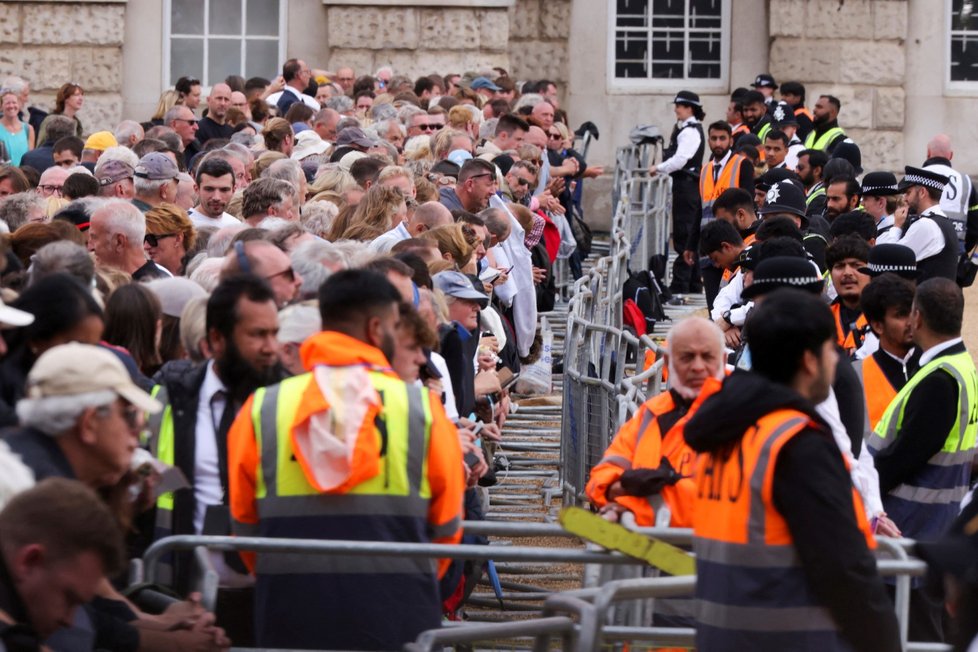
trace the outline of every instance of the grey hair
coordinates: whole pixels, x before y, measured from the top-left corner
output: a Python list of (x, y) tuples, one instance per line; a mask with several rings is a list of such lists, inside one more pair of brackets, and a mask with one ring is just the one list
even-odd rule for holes
[(106, 200), (93, 214), (93, 218), (102, 213), (106, 214), (106, 229), (111, 234), (120, 233), (126, 236), (129, 248), (133, 250), (138, 249), (142, 251), (146, 228), (145, 217), (136, 206), (126, 200), (116, 199)]
[(232, 134), (229, 144), (238, 145), (247, 148), (254, 146), (257, 137), (243, 131)]
[(325, 108), (330, 108), (342, 114), (342, 113), (350, 111), (354, 108), (354, 101), (349, 97), (345, 95), (337, 95), (326, 100)]
[(12, 452), (6, 442), (0, 441), (0, 510), (4, 507), (10, 499), (19, 493), (35, 485), (35, 477), (33, 471), (24, 464), (20, 456)]
[(309, 337), (319, 332), (322, 328), (321, 317), (317, 308), (307, 305), (296, 304), (287, 307), (279, 312), (279, 330), (277, 336), (278, 343), (299, 343), (304, 341)]
[(171, 179), (153, 180), (135, 176), (134, 179), (134, 187), (136, 196), (143, 197), (157, 197), (161, 188), (172, 181)]
[(106, 149), (99, 158), (95, 166), (95, 172), (96, 174), (109, 162), (113, 160), (121, 161), (129, 165), (131, 168), (135, 169), (139, 162), (139, 159), (133, 151), (127, 147), (121, 146), (111, 147)]
[(490, 140), (493, 138), (499, 119), (497, 118), (492, 118), (483, 121), (480, 126), (479, 132), (479, 136), (481, 139)]
[(86, 409), (107, 407), (117, 399), (117, 394), (110, 389), (71, 395), (21, 399), (16, 405), (16, 412), (22, 426), (34, 428), (50, 436), (60, 436), (74, 427), (79, 417)]
[(131, 120), (124, 120), (115, 127), (114, 135), (118, 143), (128, 143), (132, 136), (138, 136), (137, 140), (141, 140), (144, 136), (144, 129), (138, 122)]
[(0, 86), (2, 89), (11, 91), (19, 95), (28, 85), (30, 83), (19, 76), (12, 75), (5, 78)]
[(213, 234), (208, 242), (207, 251), (208, 256), (218, 258), (223, 257), (227, 251), (235, 235), (239, 232), (247, 228), (247, 224), (243, 224), (223, 227)]
[[(725, 349), (726, 345), (723, 331), (714, 323), (711, 320), (700, 317), (687, 317), (675, 323), (668, 331), (666, 337), (666, 351), (671, 357), (672, 349), (672, 343), (675, 339), (677, 335), (687, 328), (693, 325), (699, 324), (708, 328), (715, 339), (722, 358), (722, 353)], [(723, 364), (719, 373), (723, 374)]]
[(527, 107), (532, 108), (546, 99), (542, 95), (535, 93), (529, 93), (521, 96), (514, 105), (512, 110), (515, 114), (522, 108)]
[(393, 105), (385, 102), (385, 103), (372, 105), (370, 112), (371, 118), (375, 121), (397, 120), (398, 110)]
[(32, 285), (44, 277), (56, 273), (66, 273), (78, 279), (86, 287), (91, 287), (94, 278), (95, 268), (92, 258), (84, 247), (71, 241), (63, 240), (49, 243), (43, 246), (33, 255), (29, 273), (28, 285)]
[(397, 116), (399, 121), (406, 127), (409, 127), (412, 119), (418, 115), (427, 115), (426, 111), (425, 111), (419, 107), (412, 104), (408, 104), (400, 109)]
[(337, 135), (345, 129), (351, 127), (361, 127), (361, 123), (356, 117), (350, 116), (343, 117), (337, 122), (336, 129)]
[(344, 268), (349, 266), (347, 257), (339, 246), (324, 240), (313, 240), (302, 244), (289, 254), (293, 268), (301, 277), (303, 281), (300, 290), (300, 295), (303, 299), (314, 298), (318, 295), (319, 288), (329, 277), (333, 272), (327, 268), (326, 264)]
[(29, 221), (31, 210), (37, 210), (46, 216), (46, 201), (32, 191), (27, 191), (7, 196), (0, 203), (0, 212), (11, 231), (15, 231), (21, 226)]
[(308, 201), (303, 207), (301, 221), (303, 225), (309, 232), (318, 237), (325, 237), (331, 228), (332, 224), (339, 212), (339, 208), (332, 202), (324, 200)]
[(221, 256), (203, 260), (194, 270), (189, 278), (210, 293), (217, 287), (220, 281), (220, 275), (224, 260)]
[(175, 120), (181, 119), (182, 112), (186, 107), (182, 105), (176, 105), (166, 112), (163, 117), (163, 125), (168, 126)]
[(262, 178), (276, 179), (289, 182), (294, 188), (296, 193), (298, 193), (304, 173), (299, 162), (292, 159), (280, 159), (273, 162), (262, 174)]
[(200, 343), (206, 336), (206, 307), (209, 297), (202, 296), (194, 298), (187, 302), (181, 314), (179, 328), (180, 342), (192, 361), (200, 363), (206, 359), (200, 347)]

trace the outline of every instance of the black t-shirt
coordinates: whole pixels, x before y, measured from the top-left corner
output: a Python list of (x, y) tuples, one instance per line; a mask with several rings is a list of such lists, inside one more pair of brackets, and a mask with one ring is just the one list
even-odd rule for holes
[(229, 139), (233, 133), (233, 127), (226, 124), (222, 125), (217, 123), (209, 117), (205, 117), (198, 121), (197, 141), (204, 146), (210, 140), (215, 138), (222, 139)]
[(147, 260), (145, 264), (134, 272), (133, 271), (132, 277), (134, 280), (142, 282), (162, 278), (168, 278), (169, 276), (164, 270), (151, 260)]

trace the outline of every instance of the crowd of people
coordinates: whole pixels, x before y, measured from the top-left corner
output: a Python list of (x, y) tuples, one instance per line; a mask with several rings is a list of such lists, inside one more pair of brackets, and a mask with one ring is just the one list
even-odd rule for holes
[[(65, 83), (50, 114), (30, 105), (30, 84), (20, 76), (2, 80), (1, 187), (0, 424), (11, 501), (0, 537), (0, 639), (9, 649), (112, 650), (224, 649), (230, 644), (283, 648), (393, 649), (459, 611), (483, 571), (474, 564), (213, 553), (209, 559), (221, 582), (215, 610), (209, 614), (190, 590), (200, 569), (193, 553), (164, 556), (153, 589), (124, 596), (123, 562), (169, 534), (229, 534), (422, 542), (459, 542), (461, 520), (482, 518), (485, 488), (495, 483), (496, 446), (511, 406), (509, 388), (542, 351), (537, 315), (555, 305), (555, 261), (566, 258), (577, 271), (588, 234), (580, 218), (580, 182), (603, 172), (579, 155), (554, 83), (543, 79), (518, 85), (502, 70), (407, 79), (387, 69), (356, 77), (348, 67), (325, 73), (292, 58), (275, 80), (229, 78), (202, 93), (200, 81), (185, 76), (161, 96), (157, 112), (145, 122), (123, 120), (111, 131), (86, 132), (77, 118), (85, 89)], [(26, 513), (31, 526), (7, 530)], [(65, 478), (82, 486), (65, 491)]]
[(673, 302), (683, 303), (683, 294), (705, 292), (710, 316), (685, 318), (672, 328), (666, 340), (667, 391), (648, 400), (617, 434), (590, 476), (586, 491), (594, 507), (611, 522), (630, 512), (638, 524), (693, 527), (697, 577), (695, 610), (666, 602), (657, 616), (666, 623), (697, 627), (697, 649), (900, 650), (892, 578), (881, 579), (872, 557), (877, 535), (915, 539), (914, 552), (932, 564), (932, 576), (913, 579), (909, 615), (909, 641), (953, 642), (956, 650), (973, 650), (977, 639), (978, 501), (973, 501), (978, 427), (978, 370), (962, 339), (965, 288), (974, 281), (978, 240), (978, 203), (970, 178), (952, 168), (953, 148), (946, 134), (931, 138), (922, 165), (908, 165), (900, 182), (891, 171), (862, 171), (860, 148), (839, 127), (839, 99), (820, 95), (811, 112), (805, 105), (805, 86), (793, 81), (779, 87), (769, 74), (732, 93), (726, 117), (703, 128), (704, 110), (696, 93), (681, 90), (675, 97), (676, 125), (662, 158), (648, 173), (672, 175)]

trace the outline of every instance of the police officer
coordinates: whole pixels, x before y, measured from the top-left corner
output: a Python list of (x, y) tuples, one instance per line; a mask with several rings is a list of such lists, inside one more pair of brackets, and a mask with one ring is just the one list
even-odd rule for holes
[(774, 96), (774, 92), (779, 88), (773, 76), (767, 73), (757, 74), (751, 87), (763, 95), (766, 109), (769, 113), (772, 110), (775, 103)]
[(861, 184), (862, 203), (866, 213), (872, 216), (876, 222), (877, 236), (889, 230), (894, 224), (894, 214), (896, 207), (895, 197), (900, 193), (895, 175), (887, 171), (874, 171), (866, 174), (863, 178)]
[(673, 247), (678, 255), (674, 263), (670, 290), (677, 294), (703, 291), (697, 267), (687, 263), (683, 256), (692, 226), (701, 216), (701, 203), (698, 185), (699, 173), (705, 149), (705, 140), (701, 122), (705, 115), (698, 94), (684, 90), (677, 93), (674, 102), (677, 121), (670, 138), (669, 146), (664, 150), (662, 163), (649, 167), (650, 174), (671, 174), (673, 182), (672, 190), (673, 202), (673, 229), (672, 233)]
[(940, 208), (940, 201), (949, 178), (931, 170), (905, 166), (905, 176), (897, 188), (904, 192), (909, 213), (896, 212), (894, 227), (877, 237), (877, 244), (897, 242), (915, 251), (920, 282), (936, 276), (956, 280), (959, 247), (946, 245), (957, 243), (957, 234), (953, 225)]
[(938, 134), (927, 143), (927, 159), (922, 167), (948, 177), (948, 181), (941, 196), (940, 207), (954, 225), (962, 251), (970, 251), (978, 242), (978, 193), (969, 176), (954, 170), (951, 166), (953, 151), (950, 139), (946, 134)]
[[(920, 368), (891, 402), (867, 443), (874, 453), (885, 510), (907, 537), (917, 539), (935, 539), (947, 530), (959, 511), (961, 502), (968, 492), (978, 430), (978, 371), (961, 338), (964, 303), (962, 291), (953, 280), (933, 278), (918, 284), (910, 315), (910, 322), (914, 343), (921, 349)], [(941, 601), (919, 586), (911, 591), (910, 640), (943, 641)]]
[(897, 620), (870, 552), (875, 545), (860, 496), (854, 489), (843, 456), (814, 406), (828, 398), (837, 362), (832, 315), (820, 298), (794, 289), (779, 289), (764, 297), (748, 319), (753, 372), (734, 371), (686, 424), (685, 437), (691, 448), (700, 454), (695, 467), (694, 540), (699, 608), (696, 647), (701, 650), (899, 650)]

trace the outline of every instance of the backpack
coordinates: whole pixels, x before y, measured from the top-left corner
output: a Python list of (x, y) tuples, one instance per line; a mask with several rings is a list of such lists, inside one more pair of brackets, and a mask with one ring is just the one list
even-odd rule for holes
[[(631, 272), (623, 285), (623, 297), (624, 325), (630, 325), (628, 319), (635, 321), (641, 321), (641, 328), (633, 326), (637, 336), (652, 333), (655, 323), (668, 319), (664, 311), (661, 287), (654, 275), (644, 270), (637, 272)], [(629, 316), (630, 302), (641, 316), (641, 320), (634, 312)]]
[(588, 256), (592, 250), (592, 232), (575, 206), (572, 206), (572, 210), (568, 214), (568, 219), (574, 238), (577, 243), (577, 249), (581, 254), (582, 258)]

